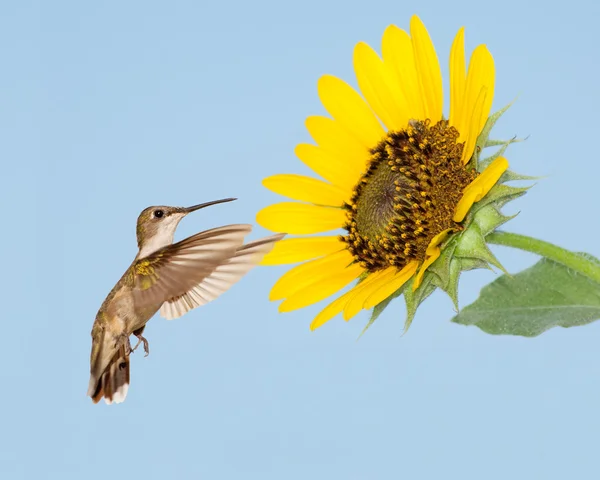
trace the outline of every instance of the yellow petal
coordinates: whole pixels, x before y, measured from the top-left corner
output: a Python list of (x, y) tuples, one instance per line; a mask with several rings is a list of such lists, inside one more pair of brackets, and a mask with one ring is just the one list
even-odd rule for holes
[(503, 157), (498, 157), (472, 182), (465, 189), (461, 198), (456, 207), (453, 219), (456, 222), (461, 222), (471, 208), (474, 203), (482, 199), (497, 182), (502, 175), (508, 168), (508, 161)]
[(485, 59), (485, 76), (484, 85), (487, 89), (485, 102), (483, 107), (483, 111), (480, 117), (480, 122), (477, 128), (478, 134), (481, 132), (491, 112), (495, 91), (495, 65), (493, 57), (484, 45), (485, 49), (484, 57)]
[(371, 47), (361, 41), (356, 46), (354, 50), (354, 68), (360, 90), (370, 106), (385, 125), (391, 130), (397, 130), (405, 128), (408, 121), (407, 113), (397, 102), (388, 83), (386, 70), (381, 59)]
[(449, 122), (450, 126), (454, 126), (458, 129), (461, 124), (460, 120), (462, 115), (461, 109), (463, 106), (463, 100), (466, 82), (466, 66), (464, 42), (464, 27), (460, 27), (452, 45), (449, 64), (450, 80), (450, 105)]
[(444, 230), (432, 238), (426, 250), (426, 256), (428, 256), (433, 255), (434, 249), (445, 240), (452, 231), (453, 229), (449, 228), (449, 229)]
[(371, 149), (379, 143), (386, 133), (374, 114), (369, 107), (356, 91), (345, 82), (331, 75), (324, 75), (318, 81), (318, 91), (321, 101), (326, 109), (338, 123), (360, 141), (365, 148)]
[(340, 207), (347, 201), (351, 195), (351, 191), (313, 178), (294, 174), (279, 174), (264, 179), (262, 183), (265, 187), (274, 192), (292, 199), (302, 201), (308, 202), (319, 205), (335, 206)]
[(351, 191), (358, 182), (361, 174), (357, 169), (348, 168), (346, 160), (342, 155), (331, 153), (326, 151), (321, 147), (309, 144), (300, 144), (296, 146), (295, 153), (302, 162), (323, 178), (345, 190)]
[(486, 101), (487, 93), (487, 87), (482, 87), (479, 97), (477, 99), (472, 112), (465, 112), (465, 114), (471, 113), (470, 123), (464, 123), (465, 127), (466, 136), (462, 154), (461, 160), (465, 165), (469, 162), (474, 152), (477, 140), (480, 130), (478, 127), (482, 118), (484, 105)]
[(258, 212), (256, 216), (256, 221), (262, 226), (272, 231), (293, 234), (307, 234), (318, 233), (336, 229), (342, 228), (346, 221), (346, 214), (341, 208), (335, 208), (318, 206), (293, 202), (281, 202), (267, 207)]
[(479, 45), (473, 52), (470, 59), (462, 104), (462, 107), (457, 107), (460, 111), (460, 123), (455, 124), (460, 133), (459, 142), (464, 141), (468, 136), (474, 109), (483, 87), (487, 88), (486, 98), (482, 107), (483, 119), (483, 123), (475, 127), (477, 137), (481, 131), (490, 112), (493, 101), (495, 80), (495, 70), (493, 58), (485, 45)]
[(305, 124), (310, 134), (318, 145), (328, 152), (343, 159), (343, 167), (351, 171), (356, 183), (365, 169), (370, 156), (369, 149), (361, 144), (358, 139), (347, 131), (336, 121), (327, 117), (317, 116), (311, 116), (306, 119)]
[(309, 284), (290, 295), (283, 301), (279, 307), (279, 312), (287, 312), (308, 306), (318, 302), (336, 293), (356, 279), (364, 272), (364, 268), (357, 264), (353, 264), (341, 270), (336, 270), (332, 268), (323, 272), (324, 276), (315, 280)]
[(475, 201), (481, 200), (497, 182), (505, 171), (509, 168), (509, 163), (505, 157), (498, 157), (465, 188), (465, 191), (476, 191), (477, 195)]
[(443, 99), (442, 78), (439, 62), (433, 44), (425, 27), (418, 16), (414, 15), (411, 19), (410, 28), (417, 72), (420, 80), (421, 90), (425, 103), (425, 111), (426, 117), (430, 119), (433, 125), (442, 119)]
[(410, 119), (426, 119), (425, 109), (415, 65), (412, 42), (409, 35), (403, 30), (391, 24), (385, 31), (382, 40), (382, 54), (385, 68), (388, 73), (393, 94), (393, 87), (398, 88), (399, 92), (398, 96), (400, 108), (405, 109), (406, 124), (402, 125), (404, 129)]
[(329, 254), (344, 249), (345, 245), (338, 236), (315, 236), (317, 237), (293, 238), (285, 239), (275, 243), (272, 251), (265, 255), (259, 265), (274, 265), (291, 264), (301, 262)]
[(352, 289), (326, 306), (315, 318), (311, 324), (309, 329), (314, 330), (320, 327), (338, 314), (343, 310), (346, 303), (353, 293), (354, 289)]
[(407, 281), (413, 276), (416, 271), (418, 264), (416, 261), (410, 261), (401, 271), (394, 273), (394, 274), (390, 281), (383, 285), (366, 299), (363, 305), (363, 309), (369, 309), (377, 305), (387, 298), (402, 286)]
[(348, 321), (362, 310), (365, 299), (371, 295), (374, 291), (378, 289), (384, 284), (390, 281), (396, 270), (395, 268), (386, 268), (388, 269), (378, 271), (371, 274), (354, 289), (354, 293), (344, 307), (343, 316), (344, 320)]
[(427, 257), (421, 266), (415, 278), (412, 289), (415, 290), (419, 287), (422, 281), (423, 276), (425, 272), (430, 265), (435, 262), (440, 255), (441, 251), (439, 247), (435, 245), (435, 247), (430, 245), (427, 250), (429, 257)]
[(340, 272), (351, 264), (354, 260), (351, 254), (347, 250), (343, 250), (328, 255), (324, 257), (304, 263), (289, 270), (276, 282), (271, 291), (269, 298), (271, 301), (278, 300), (288, 297), (304, 287), (309, 285), (329, 276), (333, 272)]

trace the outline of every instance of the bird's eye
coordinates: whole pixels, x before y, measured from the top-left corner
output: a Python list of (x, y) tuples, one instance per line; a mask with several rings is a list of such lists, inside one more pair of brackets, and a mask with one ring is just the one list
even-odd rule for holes
[(159, 209), (153, 212), (155, 218), (162, 218), (164, 215), (164, 211)]

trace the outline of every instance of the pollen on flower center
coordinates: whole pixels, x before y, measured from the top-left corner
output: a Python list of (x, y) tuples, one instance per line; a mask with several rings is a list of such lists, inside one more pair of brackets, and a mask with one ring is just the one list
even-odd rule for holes
[(443, 120), (432, 126), (427, 121), (412, 121), (405, 131), (389, 131), (386, 136), (371, 152), (371, 159), (366, 172), (355, 186), (350, 204), (344, 205), (348, 212), (348, 220), (344, 228), (349, 232), (342, 238), (357, 261), (367, 270), (374, 271), (393, 266), (401, 268), (412, 260), (423, 261), (428, 244), (437, 235), (447, 229), (460, 229), (460, 225), (453, 221), (454, 212), (465, 188), (477, 177), (477, 172), (466, 168), (461, 161), (464, 143), (456, 143), (460, 133)]

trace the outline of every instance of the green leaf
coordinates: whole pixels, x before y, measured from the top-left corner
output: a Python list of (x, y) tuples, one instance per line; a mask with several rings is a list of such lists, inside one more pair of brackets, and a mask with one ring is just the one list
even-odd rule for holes
[[(489, 334), (515, 335), (534, 337), (553, 327), (560, 326), (564, 328), (588, 324), (600, 318), (600, 284), (583, 275), (547, 258), (544, 258), (533, 266), (513, 276), (504, 275), (482, 289), (478, 299), (455, 316), (451, 321), (465, 325), (475, 325)], [(576, 254), (582, 257), (600, 265), (600, 261), (588, 254)]]

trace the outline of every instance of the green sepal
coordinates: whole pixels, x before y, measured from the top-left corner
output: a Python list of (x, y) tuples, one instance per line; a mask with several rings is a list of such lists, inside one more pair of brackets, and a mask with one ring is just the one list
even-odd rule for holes
[(475, 147), (474, 155), (475, 167), (479, 165), (481, 153), (488, 143), (490, 134), (493, 127), (500, 118), (512, 105), (516, 99), (501, 109), (490, 116), (487, 120), (476, 142)]
[(428, 269), (428, 271), (435, 274), (439, 279), (439, 284), (445, 285), (449, 282), (450, 274), (449, 275), (450, 266), (458, 240), (458, 236), (454, 235), (441, 247), (441, 252), (440, 256)]
[(520, 142), (525, 140), (519, 139), (515, 137), (511, 139), (506, 141), (499, 141), (501, 146), (502, 147), (489, 156), (483, 159), (478, 162), (478, 171), (481, 172), (487, 168), (491, 163), (499, 157), (503, 155), (510, 144)]
[[(499, 180), (499, 183), (504, 183), (514, 181), (529, 181), (538, 180), (544, 178), (543, 176), (532, 176), (519, 174), (511, 170), (506, 170), (503, 174)], [(532, 184), (529, 188), (533, 186)]]
[(507, 274), (507, 272), (488, 247), (480, 228), (476, 223), (472, 223), (469, 228), (462, 232), (460, 236), (460, 240), (454, 253), (456, 257), (464, 257), (477, 259), (495, 266)]
[(457, 312), (458, 312), (458, 278), (460, 274), (461, 264), (455, 260), (450, 263), (447, 273), (448, 273), (448, 278), (444, 282), (438, 275), (434, 275), (431, 281), (431, 284), (439, 288), (447, 294), (451, 300)]
[[(513, 143), (517, 143), (525, 141), (529, 138), (527, 137), (523, 138), (513, 137), (512, 139), (508, 140), (492, 140), (488, 139), (484, 146), (484, 148), (489, 148), (497, 146), (501, 146)], [(482, 162), (486, 160), (485, 158)]]
[(411, 325), (419, 305), (435, 291), (436, 286), (431, 283), (433, 275), (427, 271), (423, 277), (421, 285), (413, 292), (414, 275), (405, 285), (404, 290), (404, 296), (407, 310), (403, 334), (407, 332)]
[(488, 204), (477, 211), (472, 220), (478, 225), (481, 232), (484, 237), (505, 223), (518, 215), (518, 213), (513, 215), (507, 216), (502, 214), (499, 207), (494, 204)]

